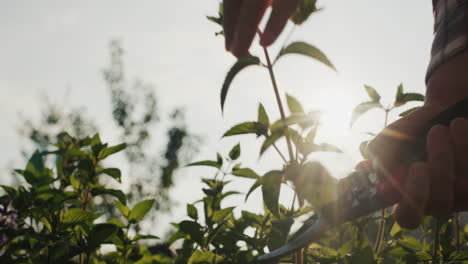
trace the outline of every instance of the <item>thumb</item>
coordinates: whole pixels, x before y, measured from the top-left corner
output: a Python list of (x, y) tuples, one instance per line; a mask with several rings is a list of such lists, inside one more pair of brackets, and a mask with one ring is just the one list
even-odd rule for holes
[(371, 160), (378, 165), (375, 169), (384, 176), (390, 176), (390, 171), (404, 163), (408, 163), (408, 153), (403, 153), (403, 146), (419, 141), (425, 141), (425, 136), (422, 137), (416, 134), (438, 113), (438, 109), (432, 107), (424, 106), (394, 122), (381, 131), (368, 145), (367, 149)]

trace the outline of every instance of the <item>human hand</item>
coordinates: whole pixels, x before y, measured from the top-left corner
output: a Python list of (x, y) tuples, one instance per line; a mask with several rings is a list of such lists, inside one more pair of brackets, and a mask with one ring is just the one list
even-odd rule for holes
[[(394, 208), (394, 213), (396, 220), (402, 227), (412, 229), (418, 227), (421, 223), (424, 215), (430, 215), (441, 218), (455, 211), (468, 210), (468, 120), (461, 118), (453, 119), (449, 126), (437, 125), (431, 128), (426, 139), (427, 160), (411, 164), (407, 171), (405, 182), (401, 187), (402, 199)], [(380, 168), (375, 168), (379, 174), (386, 174), (402, 164), (401, 153), (403, 144), (430, 120), (444, 109), (434, 104), (426, 104), (426, 105), (390, 125), (377, 136), (368, 146), (369, 153), (378, 160)]]
[(288, 19), (294, 12), (299, 4), (299, 0), (223, 0), (223, 11), (224, 21), (223, 25), (225, 40), (225, 44), (226, 50), (230, 51), (237, 57), (245, 56), (249, 54), (248, 50), (258, 29), (258, 26), (268, 6), (272, 5), (272, 13), (262, 34), (261, 33), (260, 44), (265, 47), (271, 45), (277, 38), (285, 27)]

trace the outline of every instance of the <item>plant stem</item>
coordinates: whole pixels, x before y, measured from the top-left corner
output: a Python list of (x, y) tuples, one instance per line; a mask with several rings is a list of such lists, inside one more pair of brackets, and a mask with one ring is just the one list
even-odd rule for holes
[(459, 212), (456, 212), (454, 215), (455, 234), (456, 238), (456, 250), (459, 251), (460, 251), (460, 244), (461, 246), (460, 239), (460, 221)]
[(273, 146), (280, 156), (285, 163), (286, 164), (288, 164), (287, 160), (276, 145), (276, 144), (273, 143)]
[[(275, 94), (280, 113), (284, 128), (285, 127), (287, 127), (285, 114), (284, 111), (281, 99), (273, 70), (273, 67), (267, 50), (266, 47), (263, 47), (264, 52), (266, 60), (267, 60), (267, 67), (269, 71), (270, 77)], [(293, 161), (294, 157), (290, 138), (287, 132), (286, 132), (285, 136), (286, 138), (288, 150), (290, 161)]]
[[(384, 207), (382, 210), (381, 208), (381, 219), (379, 224), (378, 231), (377, 235), (374, 249), (374, 253), (375, 257), (378, 257), (379, 252), (383, 241), (385, 228), (385, 223), (386, 211)], [(385, 111), (384, 127), (386, 127), (388, 124), (388, 117), (389, 113), (391, 110), (391, 108), (386, 108)]]
[(434, 264), (438, 263), (438, 255), (440, 240), (440, 222), (439, 220), (434, 218), (434, 239), (433, 246), (432, 259), (432, 263)]
[(377, 257), (379, 253), (383, 238), (385, 226), (385, 219), (386, 213), (385, 208), (381, 210), (381, 219), (379, 225), (376, 241), (374, 249), (374, 255)]

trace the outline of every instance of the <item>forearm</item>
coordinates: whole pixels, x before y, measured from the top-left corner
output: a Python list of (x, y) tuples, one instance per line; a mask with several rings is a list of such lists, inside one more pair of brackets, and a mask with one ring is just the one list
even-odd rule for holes
[(431, 58), (426, 77), (427, 90), (426, 95), (426, 103), (437, 106), (446, 107), (464, 98), (468, 97), (468, 30), (468, 0), (433, 0), (434, 14), (434, 38), (431, 53)]

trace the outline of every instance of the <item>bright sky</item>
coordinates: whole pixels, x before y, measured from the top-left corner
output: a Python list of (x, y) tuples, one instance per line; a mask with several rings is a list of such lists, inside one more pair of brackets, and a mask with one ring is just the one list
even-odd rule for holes
[[(190, 130), (204, 136), (205, 142), (196, 160), (214, 158), (216, 150), (224, 154), (240, 140), (243, 151), (242, 159), (246, 165), (254, 165), (261, 174), (268, 169), (282, 168), (274, 152), (268, 153), (264, 158), (258, 159), (260, 143), (250, 136), (219, 140), (223, 132), (236, 123), (256, 118), (258, 102), (262, 102), (272, 117), (279, 116), (266, 70), (261, 68), (250, 68), (236, 77), (229, 92), (223, 118), (220, 110), (219, 93), (226, 72), (235, 61), (234, 57), (224, 51), (223, 38), (213, 36), (219, 27), (205, 19), (205, 15), (215, 15), (218, 1), (209, 0), (143, 1), (88, 0), (76, 1), (15, 1), (0, 1), (0, 118), (3, 128), (0, 132), (0, 166), (3, 175), (8, 175), (7, 169), (23, 165), (19, 153), (21, 142), (17, 134), (19, 113), (37, 118), (44, 92), (55, 102), (66, 100), (64, 104), (84, 107), (99, 123), (102, 138), (108, 141), (118, 142), (111, 130), (107, 89), (102, 78), (101, 69), (108, 65), (108, 43), (111, 38), (121, 38), (126, 53), (124, 59), (128, 76), (140, 78), (155, 85), (161, 108), (167, 111), (176, 106), (185, 106)], [(338, 74), (308, 58), (291, 55), (281, 60), (275, 69), (280, 89), (298, 98), (307, 110), (319, 109), (327, 111), (327, 118), (320, 139), (339, 145), (347, 152), (344, 156), (329, 158), (340, 166), (331, 170), (344, 174), (359, 159), (357, 147), (366, 130), (377, 132), (381, 125), (373, 121), (381, 113), (375, 112), (364, 118), (350, 132), (347, 126), (352, 107), (367, 99), (362, 84), (368, 84), (376, 88), (384, 98), (393, 98), (397, 85), (402, 82), (406, 91), (424, 92), (424, 79), (432, 38), (432, 8), (429, 0), (399, 0), (385, 1), (365, 0), (341, 1), (319, 0), (319, 6), (326, 8), (312, 17), (292, 35), (291, 40), (307, 41), (323, 50), (338, 69)], [(182, 169), (178, 174), (177, 198), (181, 205), (198, 199), (202, 194), (199, 187), (200, 176), (211, 176), (211, 170)], [(271, 49), (271, 53), (276, 54), (285, 34)], [(252, 53), (261, 56), (260, 50), (254, 46)], [(258, 200), (252, 197), (255, 204), (247, 206), (259, 207)], [(243, 187), (251, 182), (240, 182)], [(71, 92), (65, 99), (67, 88)], [(175, 217), (182, 214), (178, 209)]]

